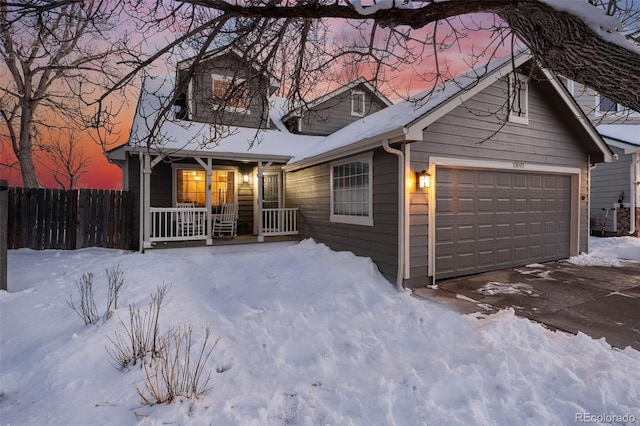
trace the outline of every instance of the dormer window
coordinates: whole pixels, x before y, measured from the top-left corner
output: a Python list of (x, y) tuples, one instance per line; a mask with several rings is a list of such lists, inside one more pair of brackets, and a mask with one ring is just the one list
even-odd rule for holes
[(224, 107), (229, 110), (248, 113), (249, 103), (249, 99), (244, 78), (243, 80), (222, 75), (212, 74), (212, 88), (213, 104), (214, 108)]
[(351, 116), (365, 116), (365, 95), (364, 91), (353, 90), (351, 93)]
[(509, 76), (509, 121), (524, 124), (528, 124), (528, 84), (527, 77), (516, 73)]

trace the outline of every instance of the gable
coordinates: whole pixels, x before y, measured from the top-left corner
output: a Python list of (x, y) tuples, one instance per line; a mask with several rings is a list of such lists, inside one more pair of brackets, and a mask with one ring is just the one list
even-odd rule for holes
[[(506, 57), (494, 61), (485, 68), (473, 70), (426, 93), (417, 95), (410, 100), (401, 102), (355, 122), (327, 137), (322, 143), (292, 160), (289, 167), (293, 169), (306, 166), (375, 147), (381, 145), (384, 139), (392, 143), (401, 143), (422, 140), (424, 129), (500, 79), (505, 79), (515, 69), (519, 68), (532, 59), (526, 54), (520, 54), (513, 59)], [(567, 120), (575, 123), (577, 131), (583, 136), (581, 141), (591, 156), (592, 162), (611, 161), (611, 152), (589, 121), (553, 74), (536, 67), (536, 79), (543, 85), (554, 100), (550, 108), (562, 110), (568, 116)], [(503, 95), (503, 103), (507, 98), (508, 90)]]
[(344, 90), (334, 96), (330, 97), (291, 117), (287, 122), (289, 129), (297, 133), (312, 135), (329, 135), (363, 117), (379, 111), (388, 106), (386, 102), (380, 99), (377, 93), (373, 92), (367, 84), (361, 83)]
[(206, 57), (190, 71), (191, 61), (184, 62), (179, 65), (177, 73), (177, 82), (185, 87), (177, 104), (182, 108), (177, 118), (198, 122), (221, 124), (255, 128), (264, 127), (268, 120), (269, 109), (262, 103), (265, 93), (271, 93), (275, 88), (270, 78), (258, 72), (256, 68), (233, 52), (225, 52), (221, 54)]
[(585, 165), (589, 155), (595, 155), (590, 144), (584, 143), (585, 135), (575, 119), (571, 119), (569, 110), (558, 106), (558, 101), (549, 91), (544, 89), (545, 82), (532, 77), (528, 83), (528, 114), (527, 121), (509, 121), (507, 104), (509, 89), (509, 77), (502, 77), (424, 128), (421, 137), (431, 155), (492, 161), (497, 160), (506, 161), (524, 167), (530, 163), (579, 167)]

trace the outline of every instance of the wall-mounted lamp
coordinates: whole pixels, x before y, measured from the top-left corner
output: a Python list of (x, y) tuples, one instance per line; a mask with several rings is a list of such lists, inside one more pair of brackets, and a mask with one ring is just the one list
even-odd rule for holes
[(249, 175), (245, 174), (244, 176), (243, 174), (243, 181), (244, 183), (248, 183), (249, 181)]
[(428, 174), (426, 170), (423, 170), (423, 171), (416, 173), (416, 179), (419, 188), (430, 188), (431, 184), (431, 177), (429, 173)]

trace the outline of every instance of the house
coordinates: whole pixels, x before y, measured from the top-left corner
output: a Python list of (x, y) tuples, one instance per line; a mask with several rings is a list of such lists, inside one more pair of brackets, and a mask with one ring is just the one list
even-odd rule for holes
[[(256, 235), (260, 242), (266, 237), (282, 235), (297, 235), (297, 209), (284, 207), (284, 184), (282, 167), (296, 154), (321, 141), (322, 137), (290, 132), (286, 126), (304, 127), (311, 134), (322, 134), (339, 122), (344, 126), (392, 103), (363, 80), (358, 80), (312, 102), (306, 111), (299, 109), (287, 110), (282, 99), (271, 97), (269, 106), (264, 106), (254, 94), (259, 91), (274, 92), (280, 83), (271, 75), (265, 78), (243, 59), (241, 52), (231, 49), (220, 49), (207, 54), (189, 75), (190, 60), (179, 63), (176, 78), (150, 77), (145, 79), (137, 107), (128, 143), (108, 152), (109, 160), (123, 168), (123, 187), (134, 194), (134, 234), (138, 236), (135, 248), (143, 250), (166, 241), (202, 240), (212, 245), (211, 222), (224, 204), (238, 204), (237, 221), (237, 234)], [(189, 212), (198, 229), (183, 232), (175, 226), (186, 203), (194, 206)], [(159, 114), (177, 93), (176, 107), (154, 134), (153, 126)], [(219, 98), (238, 88), (229, 98), (231, 104), (220, 105)], [(151, 149), (146, 148), (148, 140), (153, 140)], [(225, 128), (210, 123), (225, 123)], [(286, 113), (287, 124), (281, 120)], [(182, 83), (182, 90), (175, 90)]]
[(612, 163), (600, 164), (591, 170), (591, 197), (590, 214), (591, 230), (593, 235), (606, 236), (640, 235), (640, 147), (640, 113), (626, 108), (600, 95), (591, 89), (570, 80), (560, 77), (566, 88), (597, 129), (615, 155), (615, 159)]
[[(306, 118), (302, 110), (285, 111), (272, 105), (269, 129), (237, 127), (216, 143), (200, 146), (197, 141), (206, 141), (211, 125), (174, 119), (163, 123), (158, 134), (167, 140), (148, 149), (143, 142), (149, 118), (162, 101), (141, 100), (128, 144), (109, 153), (110, 158), (123, 166), (126, 187), (139, 197), (141, 248), (176, 236), (162, 236), (159, 228), (171, 228), (170, 219), (185, 192), (179, 188), (196, 170), (205, 181), (200, 192), (192, 194), (205, 206), (197, 209), (210, 224), (211, 208), (234, 197), (241, 205), (239, 221), (263, 239), (272, 234), (263, 225), (274, 210), (266, 208), (266, 195), (274, 189), (273, 206), (277, 206), (276, 234), (290, 232), (279, 228), (284, 223), (294, 222), (299, 238), (313, 238), (337, 250), (346, 250), (372, 258), (381, 272), (399, 287), (427, 286), (437, 279), (565, 258), (587, 250), (589, 231), (589, 174), (591, 165), (612, 160), (611, 151), (554, 74), (533, 65), (532, 59), (525, 54), (492, 62), (483, 75), (474, 70), (412, 100), (382, 107), (389, 102), (361, 81), (335, 91), (332, 96), (309, 103), (320, 111), (337, 100), (349, 107), (340, 114), (353, 117), (331, 129), (334, 118), (329, 114), (318, 122)], [(170, 83), (164, 79), (152, 93), (171, 92)], [(354, 106), (361, 94), (378, 99)], [(212, 243), (208, 231), (193, 237)], [(293, 220), (282, 217), (289, 208), (297, 219)], [(212, 192), (203, 190), (211, 183)]]

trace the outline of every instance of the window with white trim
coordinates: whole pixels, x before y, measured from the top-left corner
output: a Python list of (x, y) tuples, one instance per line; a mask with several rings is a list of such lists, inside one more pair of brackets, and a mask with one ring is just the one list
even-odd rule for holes
[(356, 116), (365, 116), (365, 91), (353, 90), (351, 93), (351, 115)]
[(228, 110), (237, 111), (248, 112), (249, 104), (249, 99), (245, 82), (245, 80), (216, 74), (212, 74), (212, 90), (213, 104), (214, 108), (219, 108), (223, 106)]
[(528, 80), (526, 76), (517, 73), (509, 75), (509, 121), (524, 124), (528, 124)]
[(613, 101), (606, 97), (601, 95), (596, 95), (596, 111), (601, 114), (614, 113), (620, 112), (624, 110), (623, 106)]
[(353, 158), (331, 163), (331, 189), (330, 221), (344, 223), (373, 226), (372, 179), (373, 155), (369, 155)]
[[(195, 206), (202, 207), (206, 206), (206, 172), (201, 169), (181, 169), (176, 169), (176, 182), (175, 203), (194, 203)], [(211, 185), (211, 200), (212, 206), (219, 206), (226, 203), (235, 203), (235, 172), (232, 170), (212, 170)]]

